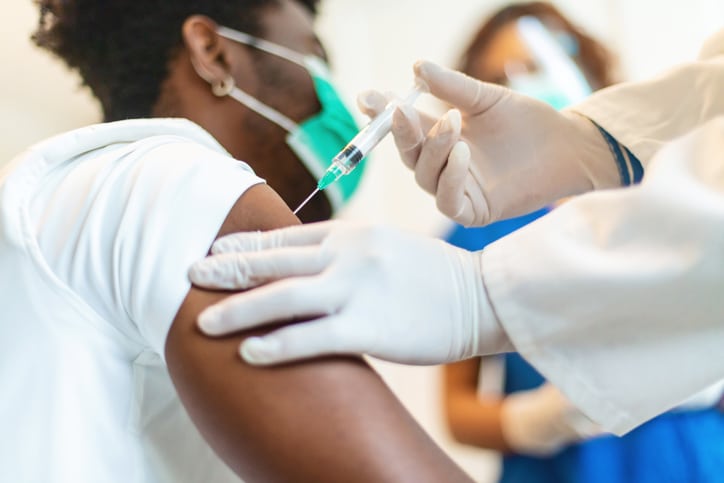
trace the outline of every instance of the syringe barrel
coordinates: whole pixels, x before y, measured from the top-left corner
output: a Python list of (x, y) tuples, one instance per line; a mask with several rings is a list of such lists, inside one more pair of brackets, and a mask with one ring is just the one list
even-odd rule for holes
[(367, 156), (382, 140), (391, 131), (393, 115), (397, 105), (392, 103), (381, 113), (372, 120), (349, 144), (353, 144), (362, 152), (363, 156)]
[[(393, 101), (352, 139), (342, 151), (334, 158), (333, 162), (346, 174), (352, 171), (359, 163), (363, 159), (390, 133), (392, 127), (393, 117), (395, 111), (400, 102)], [(421, 88), (416, 86), (402, 103), (412, 105), (421, 92)]]
[(344, 175), (349, 174), (361, 161), (365, 156), (353, 143), (349, 143), (332, 161), (332, 166), (336, 166), (341, 170)]
[(346, 175), (353, 170), (361, 160), (369, 154), (391, 130), (393, 113), (396, 107), (395, 104), (387, 107), (384, 111), (377, 116), (352, 139), (339, 155), (334, 159), (344, 170)]

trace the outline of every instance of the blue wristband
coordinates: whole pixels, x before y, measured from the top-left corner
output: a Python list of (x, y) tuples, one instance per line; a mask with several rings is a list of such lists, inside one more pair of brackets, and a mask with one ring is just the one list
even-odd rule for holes
[(644, 171), (643, 166), (636, 156), (625, 146), (618, 142), (609, 132), (593, 121), (591, 121), (596, 126), (607, 143), (611, 152), (615, 158), (621, 181), (622, 186), (627, 186), (639, 183), (643, 177)]

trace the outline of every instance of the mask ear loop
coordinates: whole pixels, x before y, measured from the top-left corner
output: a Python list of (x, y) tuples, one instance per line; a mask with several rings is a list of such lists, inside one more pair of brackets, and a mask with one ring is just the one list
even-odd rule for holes
[(257, 37), (222, 26), (217, 26), (217, 34), (227, 39), (255, 48), (297, 64), (303, 67), (306, 67), (305, 55), (291, 49)]
[(232, 85), (228, 95), (248, 108), (277, 125), (289, 133), (295, 133), (299, 128), (298, 124), (275, 109), (267, 105), (240, 89)]
[(295, 132), (298, 128), (298, 124), (269, 106), (265, 104), (236, 87), (233, 77), (229, 73), (223, 80), (212, 80), (207, 76), (202, 74), (192, 57), (191, 62), (193, 67), (199, 77), (210, 84), (212, 93), (218, 97), (222, 97), (229, 96), (269, 120), (273, 122), (288, 132)]

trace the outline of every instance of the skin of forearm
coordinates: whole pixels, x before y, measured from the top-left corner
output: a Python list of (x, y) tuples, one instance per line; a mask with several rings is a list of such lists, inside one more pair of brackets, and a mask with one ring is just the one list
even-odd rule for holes
[(465, 444), (507, 453), (511, 451), (503, 436), (500, 421), (500, 413), (502, 405), (502, 399), (476, 400), (470, 397), (458, 397), (453, 401), (447, 400), (447, 419), (453, 435), (457, 441)]
[(503, 435), (501, 423), (501, 412), (503, 399), (493, 396), (481, 398), (477, 392), (479, 359), (473, 359), (445, 366), (445, 390), (444, 403), (447, 422), (453, 437), (458, 441), (464, 444), (507, 453), (511, 451)]

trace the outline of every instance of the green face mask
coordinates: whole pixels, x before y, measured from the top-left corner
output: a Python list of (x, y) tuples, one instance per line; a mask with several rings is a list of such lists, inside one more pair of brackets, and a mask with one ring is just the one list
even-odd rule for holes
[[(293, 62), (305, 68), (313, 80), (316, 93), (321, 106), (320, 112), (299, 124), (231, 84), (222, 92), (214, 92), (218, 95), (228, 95), (284, 129), (288, 132), (286, 142), (317, 181), (321, 178), (333, 159), (359, 131), (359, 127), (330, 81), (329, 69), (324, 61), (316, 56), (305, 55), (277, 44), (220, 25), (216, 32), (223, 37), (258, 49)], [(334, 212), (338, 211), (351, 197), (358, 186), (364, 169), (363, 162), (357, 168), (338, 182), (324, 190), (332, 206)]]
[(571, 95), (550, 76), (539, 73), (534, 74), (518, 75), (510, 77), (507, 85), (511, 89), (544, 102), (550, 105), (558, 111), (574, 103), (577, 99)]

